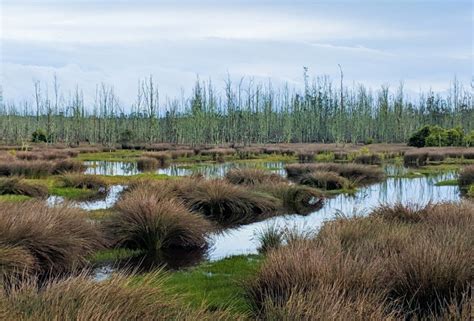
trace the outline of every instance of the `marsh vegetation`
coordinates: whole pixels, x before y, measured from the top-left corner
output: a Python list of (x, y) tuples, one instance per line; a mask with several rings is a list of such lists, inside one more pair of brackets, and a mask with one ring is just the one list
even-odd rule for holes
[[(62, 145), (34, 145), (22, 152), (21, 147), (9, 146), (0, 152), (0, 273), (2, 280), (0, 309), (9, 319), (45, 320), (60, 316), (71, 319), (89, 318), (144, 317), (151, 319), (224, 319), (302, 320), (350, 318), (364, 320), (397, 319), (463, 319), (471, 309), (469, 286), (474, 278), (471, 250), (474, 209), (470, 200), (473, 183), (471, 148), (451, 147), (418, 149), (404, 145), (374, 144), (366, 145), (302, 144), (194, 146), (167, 144), (151, 145), (139, 150), (94, 146), (71, 147)], [(100, 162), (111, 164), (112, 170), (89, 167)], [(44, 200), (49, 196), (62, 198), (61, 204)], [(104, 207), (93, 208), (91, 200), (103, 201)]]

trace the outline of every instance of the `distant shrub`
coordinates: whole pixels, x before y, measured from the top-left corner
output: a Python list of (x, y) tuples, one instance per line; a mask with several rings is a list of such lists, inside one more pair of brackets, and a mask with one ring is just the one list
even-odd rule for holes
[(430, 135), (431, 129), (430, 125), (426, 125), (413, 134), (409, 139), (408, 145), (410, 146), (419, 147), (424, 147), (426, 143), (426, 138)]
[(36, 142), (34, 143), (41, 142), (46, 142), (48, 141), (46, 133), (41, 129), (36, 129), (32, 134), (32, 139), (31, 137), (32, 142)]
[(413, 134), (409, 139), (408, 146), (420, 147), (431, 146), (437, 147), (452, 146), (460, 146), (468, 144), (465, 139), (463, 130), (459, 127), (448, 129), (443, 128), (439, 126), (431, 126), (427, 125), (422, 128)]

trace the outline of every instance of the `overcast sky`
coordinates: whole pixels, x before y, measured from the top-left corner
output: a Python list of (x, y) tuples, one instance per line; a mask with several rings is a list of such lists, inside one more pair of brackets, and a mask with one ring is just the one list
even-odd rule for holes
[(183, 87), (188, 93), (198, 74), (202, 80), (211, 77), (217, 88), (222, 88), (227, 72), (233, 78), (252, 76), (259, 80), (270, 79), (277, 84), (286, 82), (295, 87), (302, 86), (302, 66), (308, 66), (312, 74), (327, 74), (335, 78), (338, 74), (337, 63), (342, 65), (347, 83), (355, 82), (377, 87), (386, 83), (395, 88), (402, 79), (406, 88), (414, 92), (431, 88), (436, 91), (446, 90), (455, 75), (467, 85), (471, 81), (473, 73), (473, 9), (471, 1), (445, 0), (366, 1), (362, 0), (329, 1), (144, 1), (70, 0), (66, 1), (1, 0), (1, 82), (5, 100), (32, 99), (34, 80), (51, 83), (54, 73), (58, 76), (62, 89), (66, 91), (79, 85), (88, 97), (92, 97), (97, 83), (113, 84), (124, 105), (131, 103), (135, 97), (137, 80), (152, 74), (159, 84), (162, 95), (177, 95)]

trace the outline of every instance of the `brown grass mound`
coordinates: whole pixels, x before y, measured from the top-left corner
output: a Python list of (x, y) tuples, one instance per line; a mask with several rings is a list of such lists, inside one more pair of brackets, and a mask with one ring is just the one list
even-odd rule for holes
[(24, 195), (32, 197), (46, 197), (48, 194), (48, 188), (43, 185), (29, 183), (22, 179), (14, 177), (9, 178), (0, 178), (0, 195), (6, 195), (10, 194), (15, 195)]
[(349, 180), (341, 176), (337, 173), (333, 172), (315, 171), (302, 175), (299, 181), (300, 184), (306, 185), (318, 188), (329, 190), (334, 190), (346, 188), (350, 188), (351, 184)]
[(102, 178), (98, 176), (93, 175), (77, 174), (66, 174), (59, 177), (59, 183), (64, 187), (68, 187), (85, 189), (100, 190), (105, 192), (107, 188), (107, 182)]
[(183, 200), (185, 205), (191, 210), (202, 214), (208, 218), (222, 225), (227, 226), (245, 224), (261, 220), (277, 213), (281, 208), (279, 200), (267, 194), (247, 190), (242, 187), (233, 185), (221, 180), (193, 180), (193, 184), (186, 183), (183, 179), (182, 184), (179, 188), (178, 197)]
[(157, 159), (150, 157), (140, 157), (137, 161), (137, 168), (142, 171), (152, 171), (158, 168), (160, 163), (159, 162)]
[(266, 183), (276, 183), (283, 182), (286, 180), (279, 175), (265, 170), (259, 169), (242, 169), (237, 168), (229, 171), (225, 176), (226, 180), (233, 184), (242, 185), (254, 185)]
[(209, 312), (204, 307), (198, 308), (191, 308), (184, 303), (180, 297), (168, 294), (164, 288), (164, 278), (160, 272), (155, 272), (140, 278), (138, 283), (135, 278), (122, 275), (115, 275), (103, 282), (96, 282), (86, 275), (81, 275), (61, 280), (54, 280), (38, 291), (34, 284), (25, 282), (17, 289), (8, 294), (0, 293), (0, 311), (4, 313), (4, 320), (35, 321), (60, 320), (180, 320), (235, 320), (239, 318), (225, 311)]
[(324, 196), (322, 192), (317, 189), (308, 186), (296, 185), (292, 185), (284, 183), (278, 184), (264, 184), (257, 186), (257, 189), (266, 192), (279, 199), (283, 202), (283, 209), (288, 213), (296, 213), (305, 215), (320, 210), (324, 204)]
[(105, 229), (112, 240), (117, 246), (143, 250), (152, 255), (163, 249), (178, 247), (183, 248), (202, 248), (207, 246), (207, 233), (213, 230), (211, 223), (198, 214), (189, 212), (181, 203), (174, 199), (165, 199), (164, 194), (160, 194), (150, 189), (139, 188), (129, 192), (115, 205), (116, 213), (105, 222)]
[(460, 187), (464, 191), (468, 189), (470, 185), (474, 184), (474, 165), (470, 165), (465, 167), (460, 171), (458, 179), (458, 183)]
[(142, 154), (145, 157), (156, 159), (158, 162), (159, 167), (163, 167), (167, 166), (168, 163), (170, 158), (171, 158), (170, 154), (167, 152), (147, 152)]
[(21, 248), (34, 258), (37, 264), (34, 273), (41, 275), (60, 275), (87, 263), (87, 257), (103, 244), (101, 235), (94, 224), (87, 221), (83, 212), (77, 209), (63, 207), (59, 208), (49, 208), (41, 202), (26, 202), (22, 203), (0, 203), (0, 244), (4, 246)]
[(380, 165), (382, 162), (382, 158), (377, 154), (363, 154), (355, 157), (354, 162), (359, 164), (374, 165)]
[(317, 164), (290, 164), (285, 167), (289, 178), (299, 179), (303, 175), (315, 171), (319, 171), (334, 172), (351, 181), (364, 184), (376, 182), (381, 180), (385, 177), (382, 169), (378, 167), (369, 165), (353, 164), (327, 163), (319, 163)]
[(273, 320), (275, 316), (291, 316), (296, 319), (311, 320), (311, 315), (322, 316), (326, 320), (340, 320), (340, 316), (347, 316), (351, 319), (361, 320), (400, 319), (442, 319), (458, 320), (470, 313), (470, 288), (474, 279), (474, 257), (472, 253), (474, 218), (474, 208), (471, 203), (433, 205), (417, 208), (407, 208), (400, 205), (379, 208), (367, 217), (340, 218), (325, 224), (315, 239), (298, 241), (268, 253), (266, 260), (254, 279), (248, 283), (247, 290), (256, 312), (262, 319)]

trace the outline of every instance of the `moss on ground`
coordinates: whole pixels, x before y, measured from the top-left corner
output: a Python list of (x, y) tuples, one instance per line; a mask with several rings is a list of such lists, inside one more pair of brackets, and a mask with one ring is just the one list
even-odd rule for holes
[(247, 313), (250, 308), (246, 299), (243, 286), (243, 282), (255, 274), (263, 259), (263, 256), (257, 255), (239, 255), (226, 258), (213, 262), (205, 262), (195, 267), (180, 271), (174, 272), (169, 272), (169, 277), (166, 281), (166, 286), (171, 293), (175, 293), (184, 294), (187, 301), (193, 306), (198, 307), (203, 305), (208, 307), (209, 309), (216, 310), (228, 308), (237, 313)]

